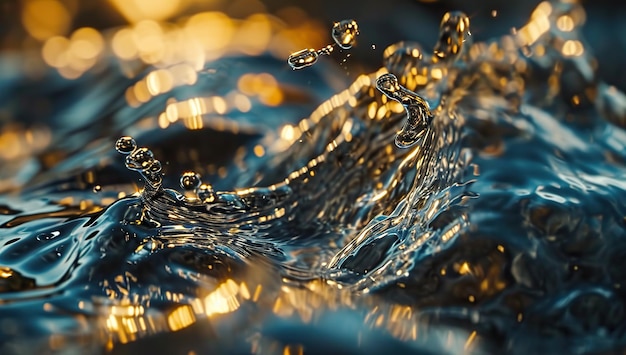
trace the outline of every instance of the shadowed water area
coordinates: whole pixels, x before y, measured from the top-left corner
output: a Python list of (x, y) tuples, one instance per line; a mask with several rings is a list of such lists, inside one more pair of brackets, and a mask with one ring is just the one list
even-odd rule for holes
[[(164, 69), (149, 68), (130, 88), (148, 87), (148, 100), (131, 90), (123, 97), (115, 90), (125, 78), (105, 74), (51, 117), (54, 134), (30, 129), (30, 141), (51, 140), (58, 150), (33, 151), (33, 156), (10, 161), (0, 196), (0, 353), (141, 353), (145, 352), (257, 354), (388, 353), (598, 353), (622, 350), (626, 344), (626, 271), (626, 96), (597, 77), (597, 61), (580, 32), (586, 15), (581, 5), (557, 1), (540, 3), (526, 23), (512, 33), (485, 41), (472, 40), (470, 17), (459, 11), (444, 14), (434, 47), (402, 40), (384, 50), (381, 68), (337, 89), (328, 84), (337, 50), (344, 56), (367, 35), (354, 20), (339, 21), (329, 28), (328, 46), (298, 51), (279, 60), (267, 55), (207, 60), (193, 83), (183, 83), (185, 70), (177, 68), (170, 85), (182, 80), (175, 92), (160, 96)], [(271, 73), (286, 102), (270, 111), (230, 90), (248, 73), (251, 87), (260, 86), (257, 100), (272, 100), (266, 73)], [(313, 111), (302, 112), (302, 97), (322, 102)], [(111, 97), (101, 104), (84, 107), (91, 97)], [(25, 88), (8, 80), (0, 83), (18, 93)], [(104, 130), (107, 139), (94, 139)]]

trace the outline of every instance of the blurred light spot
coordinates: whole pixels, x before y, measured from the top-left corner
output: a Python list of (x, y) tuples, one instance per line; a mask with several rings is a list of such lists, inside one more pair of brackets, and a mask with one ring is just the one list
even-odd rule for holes
[(573, 18), (567, 15), (563, 15), (558, 18), (556, 24), (558, 28), (558, 29), (564, 32), (568, 32), (572, 31), (575, 27), (575, 24)]
[(260, 145), (256, 145), (254, 148), (254, 153), (257, 157), (261, 157), (264, 156), (265, 152), (264, 147)]
[(104, 47), (104, 41), (100, 33), (95, 29), (87, 27), (84, 27), (77, 30), (71, 35), (70, 39), (72, 43), (70, 49), (75, 56), (82, 59), (93, 59), (100, 55)]
[(24, 27), (31, 36), (42, 41), (54, 36), (63, 35), (69, 30), (71, 17), (66, 7), (60, 2), (56, 0), (27, 0), (22, 13), (22, 22)]
[(182, 7), (181, 0), (109, 0), (118, 11), (122, 15), (131, 23), (135, 23), (145, 19), (154, 20), (163, 20), (177, 13)]
[(226, 113), (227, 109), (226, 103), (224, 99), (222, 97), (218, 96), (214, 96), (213, 99), (213, 107), (216, 113), (221, 114), (222, 114)]
[(229, 313), (238, 309), (240, 305), (237, 299), (237, 296), (239, 292), (239, 286), (231, 279), (229, 279), (223, 283), (214, 291), (204, 298), (205, 315), (210, 316), (217, 314), (222, 314)]
[(567, 40), (563, 45), (562, 50), (561, 50), (564, 56), (572, 57), (576, 56), (580, 56), (584, 53), (584, 49), (583, 45), (580, 41), (576, 40)]
[(195, 323), (196, 319), (191, 306), (185, 305), (177, 308), (169, 314), (167, 319), (168, 325), (171, 331), (177, 331), (185, 328)]
[(282, 103), (283, 99), (283, 94), (276, 79), (270, 73), (262, 73), (258, 74), (248, 73), (243, 75), (242, 75), (238, 81), (238, 89), (243, 93), (250, 96), (257, 96), (262, 103), (268, 106), (276, 106)]
[(136, 25), (133, 31), (133, 37), (135, 45), (138, 49), (140, 58), (146, 63), (150, 64), (154, 64), (158, 62), (163, 58), (165, 51), (165, 44), (163, 38), (163, 30), (158, 22), (150, 20), (143, 20)]
[(261, 55), (267, 48), (271, 38), (271, 29), (270, 22), (267, 16), (263, 14), (254, 14), (247, 18), (239, 28), (235, 35), (233, 42), (240, 50), (243, 54), (250, 55)]
[(171, 90), (173, 86), (173, 78), (171, 74), (168, 70), (161, 69), (151, 72), (146, 78), (146, 84), (148, 91), (152, 96), (156, 96), (162, 93), (165, 93)]
[(236, 108), (242, 113), (249, 112), (251, 108), (251, 103), (247, 96), (241, 94), (237, 94), (235, 97), (234, 102)]
[(214, 59), (219, 58), (232, 39), (235, 29), (233, 22), (228, 16), (220, 12), (204, 12), (192, 16), (186, 23), (184, 27), (184, 31), (189, 38), (193, 41), (199, 43), (208, 59)]
[(138, 50), (134, 43), (133, 35), (133, 31), (127, 28), (124, 28), (115, 33), (112, 40), (112, 48), (115, 55), (122, 59), (128, 60), (135, 58), (138, 54)]
[(68, 62), (67, 60), (66, 53), (70, 45), (70, 42), (66, 37), (56, 36), (47, 40), (42, 48), (42, 56), (45, 62), (49, 65), (57, 68), (66, 66)]
[(282, 139), (289, 141), (291, 141), (294, 139), (295, 135), (295, 131), (293, 126), (288, 124), (282, 127), (280, 134)]

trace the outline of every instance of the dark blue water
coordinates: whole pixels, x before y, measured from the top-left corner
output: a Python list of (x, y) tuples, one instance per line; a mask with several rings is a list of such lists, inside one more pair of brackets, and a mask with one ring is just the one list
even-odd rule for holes
[[(49, 126), (28, 125), (28, 112), (14, 110), (25, 125), (5, 127), (0, 212), (0, 353), (234, 353), (238, 354), (361, 353), (608, 353), (621, 351), (626, 343), (625, 301), (626, 215), (626, 97), (597, 78), (595, 58), (579, 32), (582, 7), (557, 2), (538, 6), (527, 25), (513, 34), (474, 44), (461, 14), (445, 17), (434, 51), (406, 41), (386, 49), (381, 70), (360, 76), (354, 83), (343, 82), (331, 56), (297, 72), (272, 56), (236, 57), (206, 63), (197, 82), (131, 107), (123, 95), (128, 86), (137, 85), (111, 68), (72, 81), (51, 77), (45, 86), (25, 78), (3, 76), (1, 98), (5, 103), (46, 95), (62, 102), (49, 110)], [(202, 130), (192, 116), (161, 129), (157, 124), (174, 96), (178, 102), (197, 97), (226, 97), (243, 74), (272, 73), (286, 95), (277, 108), (252, 100), (250, 110), (201, 115)], [(133, 136), (139, 147), (148, 147), (163, 168), (138, 175), (114, 148), (119, 136)], [(205, 195), (178, 187), (179, 175), (187, 170), (200, 173)], [(376, 81), (391, 72), (399, 80), (396, 89), (378, 90)], [(51, 143), (44, 150), (35, 143), (46, 140)], [(3, 57), (0, 67), (10, 68), (10, 60)], [(21, 146), (17, 154), (6, 142)]]

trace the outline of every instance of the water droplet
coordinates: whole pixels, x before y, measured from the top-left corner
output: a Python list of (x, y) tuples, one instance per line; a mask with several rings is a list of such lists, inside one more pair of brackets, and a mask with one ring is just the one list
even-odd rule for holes
[(379, 77), (376, 82), (376, 87), (389, 98), (400, 102), (404, 107), (407, 114), (407, 119), (401, 131), (396, 135), (395, 142), (398, 147), (403, 148), (408, 148), (414, 145), (423, 137), (427, 130), (433, 117), (428, 104), (422, 97), (400, 85), (396, 76), (392, 74), (384, 74)]
[(153, 174), (160, 173), (162, 169), (162, 165), (160, 161), (155, 159), (148, 169), (148, 172), (153, 173)]
[(343, 49), (350, 49), (355, 43), (356, 37), (359, 33), (358, 25), (356, 21), (351, 19), (347, 19), (349, 20), (344, 20), (334, 23), (332, 30), (332, 37), (336, 44)]
[(458, 11), (454, 11), (445, 13), (441, 22), (439, 32), (439, 38), (435, 46), (433, 60), (435, 62), (453, 60), (459, 57), (463, 50), (466, 46), (465, 42), (470, 38), (470, 22), (469, 18), (465, 13)]
[(135, 141), (132, 137), (126, 136), (120, 138), (116, 141), (115, 148), (119, 153), (125, 154), (129, 154), (134, 150), (136, 149), (137, 145)]
[(289, 55), (288, 62), (294, 71), (295, 70), (301, 69), (314, 64), (318, 58), (318, 53), (313, 49), (304, 49)]
[(102, 189), (103, 188), (99, 185), (97, 185), (93, 187), (93, 192), (96, 193), (100, 192)]
[(376, 45), (374, 44), (372, 44), (371, 47), (374, 51), (376, 49)]
[(198, 189), (198, 187), (202, 184), (201, 180), (201, 176), (197, 173), (192, 171), (188, 172), (186, 172), (182, 174), (179, 181), (180, 185), (184, 190), (191, 191)]
[(198, 187), (197, 192), (198, 197), (201, 201), (206, 203), (215, 201), (216, 198), (215, 193), (213, 187), (209, 184), (203, 184)]
[(318, 55), (330, 55), (334, 50), (334, 46), (332, 45), (328, 45), (319, 50), (317, 52)]
[(143, 147), (134, 150), (131, 154), (127, 156), (125, 161), (127, 169), (136, 170), (148, 170), (155, 160), (152, 151), (147, 148)]

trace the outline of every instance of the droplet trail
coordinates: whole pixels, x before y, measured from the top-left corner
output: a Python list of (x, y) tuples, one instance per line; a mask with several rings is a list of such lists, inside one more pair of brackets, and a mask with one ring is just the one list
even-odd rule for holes
[(305, 49), (292, 53), (288, 58), (288, 63), (293, 70), (303, 69), (316, 63), (319, 56), (324, 55), (330, 55), (334, 50), (334, 46), (336, 45), (343, 49), (350, 49), (356, 43), (356, 37), (359, 33), (358, 24), (353, 20), (343, 20), (334, 23), (331, 33), (333, 39), (335, 43), (326, 46), (318, 50), (312, 49)]

